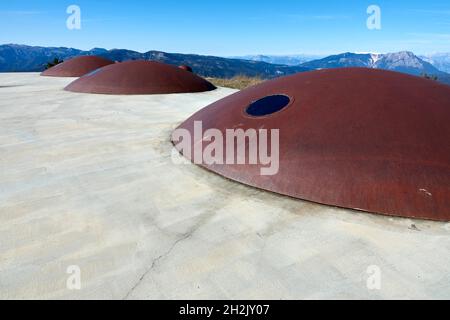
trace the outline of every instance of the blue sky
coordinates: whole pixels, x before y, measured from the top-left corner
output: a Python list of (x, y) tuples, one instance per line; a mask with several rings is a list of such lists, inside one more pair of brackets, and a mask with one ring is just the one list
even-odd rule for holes
[[(226, 56), (252, 54), (327, 54), (345, 52), (387, 52), (410, 50), (418, 54), (438, 52), (450, 52), (450, 0), (436, 0), (420, 1), (416, 0), (328, 1), (281, 0), (277, 1), (257, 0), (149, 0), (145, 1), (135, 0), (124, 1), (114, 0), (74, 0), (70, 1), (42, 0), (2, 0), (0, 4), (0, 43), (15, 43), (46, 46), (63, 46), (87, 49), (95, 47), (114, 48), (125, 48), (144, 52), (152, 49), (173, 52), (206, 54)], [(367, 6), (375, 4), (381, 7), (382, 30), (369, 30), (366, 26)], [(66, 29), (67, 7), (74, 4), (81, 8), (81, 30), (70, 30)]]

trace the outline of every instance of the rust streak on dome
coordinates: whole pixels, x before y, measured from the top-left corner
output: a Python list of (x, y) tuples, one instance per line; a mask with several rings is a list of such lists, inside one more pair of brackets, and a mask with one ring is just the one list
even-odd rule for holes
[(114, 63), (114, 62), (100, 57), (94, 56), (80, 56), (66, 61), (53, 67), (48, 69), (41, 73), (42, 76), (61, 77), (80, 77), (93, 71), (103, 67)]
[[(431, 80), (388, 71), (358, 68), (324, 70), (302, 73), (266, 82), (229, 96), (203, 109), (184, 122), (179, 128), (187, 129), (193, 135), (194, 121), (202, 121), (204, 131), (214, 128), (218, 129), (225, 135), (225, 129), (280, 129), (280, 161), (278, 174), (271, 176), (260, 176), (261, 165), (202, 165), (213, 172), (248, 185), (285, 195), (318, 203), (387, 215), (445, 221), (450, 221), (450, 87)], [(269, 108), (270, 114), (265, 114), (264, 108)], [(202, 142), (193, 140), (193, 144)]]
[(134, 94), (158, 94), (181, 93), (189, 93), (210, 91), (216, 89), (216, 87), (204, 79), (190, 72), (181, 69), (175, 66), (153, 61), (136, 60), (110, 65), (86, 75), (69, 84), (64, 90), (75, 92), (105, 94), (129, 95)]

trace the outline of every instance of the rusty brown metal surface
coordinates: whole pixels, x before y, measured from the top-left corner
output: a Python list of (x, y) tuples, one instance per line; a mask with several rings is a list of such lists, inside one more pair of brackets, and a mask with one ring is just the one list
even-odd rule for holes
[[(215, 128), (224, 133), (226, 129), (280, 129), (280, 168), (278, 174), (271, 176), (260, 176), (261, 165), (202, 165), (207, 169), (236, 181), (273, 192), (323, 204), (394, 216), (450, 221), (450, 87), (431, 80), (388, 71), (358, 68), (348, 68), (309, 72), (272, 80), (237, 93), (208, 106), (194, 115), (180, 126), (192, 133), (194, 121), (202, 121), (203, 130)], [(290, 97), (291, 104), (279, 112), (263, 117), (253, 117), (246, 114), (247, 107), (253, 102), (270, 95), (284, 95)], [(193, 144), (202, 142), (193, 140)]]
[(179, 66), (180, 69), (190, 72), (193, 72), (193, 70), (190, 66), (184, 65)]
[(69, 91), (87, 93), (110, 94), (126, 95), (129, 94), (156, 94), (185, 93), (202, 92), (216, 89), (213, 85), (204, 79), (190, 72), (181, 69), (177, 67), (158, 62), (139, 60), (110, 65), (86, 75), (69, 84), (65, 89)]
[(107, 65), (114, 64), (114, 62), (100, 57), (94, 56), (80, 56), (66, 61), (51, 68), (41, 73), (42, 76), (61, 77), (80, 77), (91, 72), (95, 70), (103, 67)]

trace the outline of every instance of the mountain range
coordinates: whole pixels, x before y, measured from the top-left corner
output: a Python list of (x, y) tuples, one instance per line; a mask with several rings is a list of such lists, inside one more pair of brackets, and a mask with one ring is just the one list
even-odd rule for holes
[(420, 56), (420, 58), (432, 64), (437, 68), (442, 71), (449, 73), (450, 73), (450, 53), (434, 53), (436, 54), (431, 54), (424, 56)]
[(368, 54), (346, 53), (337, 55), (333, 55), (325, 58), (304, 63), (300, 65), (310, 69), (322, 69), (348, 67), (363, 67), (390, 70), (415, 75), (419, 75), (426, 74), (430, 75), (443, 76), (447, 75), (445, 72), (441, 71), (431, 64), (418, 57), (411, 52), (403, 51), (403, 52), (380, 54)]
[(303, 54), (301, 55), (258, 55), (236, 56), (229, 58), (247, 60), (264, 62), (274, 64), (278, 64), (292, 66), (296, 66), (306, 62), (322, 58), (325, 56), (315, 55), (309, 55)]
[(450, 84), (450, 74), (438, 69), (436, 61), (445, 66), (446, 59), (450, 59), (450, 55), (419, 57), (410, 52), (405, 51), (396, 53), (378, 54), (345, 53), (292, 65), (295, 61), (308, 60), (314, 57), (298, 56), (253, 56), (230, 58), (189, 54), (169, 53), (158, 51), (149, 51), (144, 53), (123, 49), (116, 49), (108, 50), (101, 48), (96, 48), (86, 51), (71, 48), (57, 47), (35, 47), (13, 44), (0, 45), (0, 72), (38, 72), (43, 70), (46, 63), (55, 58), (66, 60), (76, 56), (85, 55), (92, 55), (101, 56), (114, 61), (121, 61), (142, 59), (158, 61), (174, 65), (190, 65), (195, 72), (205, 77), (229, 78), (237, 75), (256, 76), (267, 79), (308, 71), (320, 69), (350, 67), (358, 67), (375, 68), (396, 71), (419, 76), (428, 75), (437, 77), (439, 81)]
[(151, 51), (144, 53), (122, 49), (116, 49), (108, 50), (100, 48), (96, 48), (86, 51), (71, 48), (57, 47), (34, 47), (22, 45), (9, 44), (7, 45), (0, 45), (0, 72), (38, 72), (43, 71), (47, 62), (56, 58), (64, 60), (83, 55), (93, 55), (100, 56), (114, 61), (139, 60), (137, 59), (153, 60), (175, 65), (188, 65), (192, 67), (196, 73), (206, 77), (212, 77), (229, 78), (238, 75), (245, 75), (253, 77), (272, 78), (280, 76), (292, 74), (310, 70), (299, 66), (291, 66), (272, 64), (264, 62), (208, 56), (189, 54), (167, 53), (159, 51)]
[[(411, 52), (405, 51), (394, 53), (381, 54), (365, 53), (352, 53), (348, 52), (343, 54), (333, 55), (320, 59), (305, 62), (300, 64), (301, 67), (311, 70), (335, 68), (356, 67), (360, 67), (380, 69), (395, 71), (418, 76), (428, 75), (437, 77), (440, 82), (450, 84), (450, 74), (439, 69), (431, 63), (440, 63), (439, 66), (446, 67), (445, 59), (450, 59), (450, 54), (446, 55), (442, 54), (438, 56), (433, 56), (434, 60), (430, 57), (427, 61)], [(445, 68), (443, 70), (449, 70)]]

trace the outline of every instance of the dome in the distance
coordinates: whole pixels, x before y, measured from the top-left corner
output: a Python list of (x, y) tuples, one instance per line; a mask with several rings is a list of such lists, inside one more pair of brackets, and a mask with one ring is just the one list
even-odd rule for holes
[(158, 94), (181, 93), (189, 93), (209, 91), (216, 89), (214, 85), (202, 78), (190, 72), (181, 69), (175, 66), (153, 61), (135, 60), (107, 66), (101, 69), (95, 71), (80, 78), (68, 85), (65, 90), (74, 92), (104, 94), (128, 95), (137, 94)]
[(114, 64), (114, 62), (100, 57), (94, 56), (79, 56), (64, 62), (48, 69), (41, 73), (42, 76), (59, 77), (80, 77), (88, 73), (103, 67), (107, 65)]
[(185, 65), (181, 65), (180, 67), (179, 65), (179, 68), (186, 71), (193, 72), (193, 69), (189, 66)]

